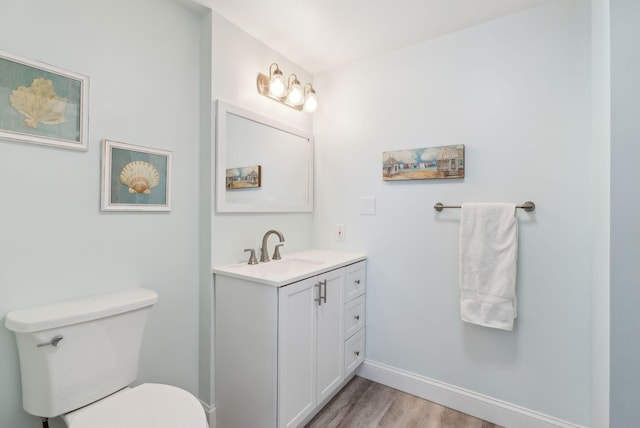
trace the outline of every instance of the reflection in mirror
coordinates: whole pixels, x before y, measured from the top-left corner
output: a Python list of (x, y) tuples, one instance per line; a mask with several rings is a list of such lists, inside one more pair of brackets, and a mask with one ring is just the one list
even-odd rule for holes
[(312, 137), (306, 133), (270, 119), (218, 100), (217, 105), (216, 166), (216, 211), (221, 212), (311, 212), (313, 208), (313, 144)]

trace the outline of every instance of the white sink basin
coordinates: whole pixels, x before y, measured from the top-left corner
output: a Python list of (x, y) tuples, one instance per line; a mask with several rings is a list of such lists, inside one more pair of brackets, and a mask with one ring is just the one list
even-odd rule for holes
[(225, 275), (271, 285), (280, 286), (343, 266), (365, 259), (365, 255), (319, 250), (305, 250), (285, 256), (280, 260), (272, 260), (268, 262), (251, 265), (244, 263), (239, 263), (222, 267), (214, 268), (213, 272), (217, 275)]
[(323, 264), (325, 262), (294, 258), (286, 258), (288, 259), (277, 260), (273, 260), (267, 263), (262, 263), (255, 265), (246, 265), (245, 269), (249, 272), (259, 275), (286, 275), (301, 272), (305, 272), (318, 266)]

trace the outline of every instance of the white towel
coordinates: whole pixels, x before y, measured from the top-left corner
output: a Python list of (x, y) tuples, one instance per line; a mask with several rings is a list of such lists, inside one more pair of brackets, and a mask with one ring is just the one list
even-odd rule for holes
[(517, 221), (515, 204), (505, 203), (466, 203), (462, 205), (460, 236), (460, 261), (461, 319), (466, 322), (504, 330), (512, 330), (514, 320), (517, 316), (515, 291), (517, 252)]

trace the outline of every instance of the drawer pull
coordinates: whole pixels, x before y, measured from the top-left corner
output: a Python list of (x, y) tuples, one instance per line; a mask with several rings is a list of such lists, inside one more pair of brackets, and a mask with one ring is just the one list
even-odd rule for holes
[(359, 351), (354, 351), (355, 356), (358, 357), (360, 353)]
[(360, 315), (356, 315), (354, 316), (355, 320), (359, 320), (360, 319)]

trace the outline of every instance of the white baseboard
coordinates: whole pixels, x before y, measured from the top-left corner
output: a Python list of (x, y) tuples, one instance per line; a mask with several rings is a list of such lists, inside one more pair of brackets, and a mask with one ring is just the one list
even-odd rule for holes
[(216, 428), (216, 409), (214, 405), (206, 403), (201, 400), (199, 400), (205, 411), (206, 416), (208, 424), (209, 424), (209, 428)]
[(362, 377), (411, 394), (507, 428), (585, 428), (585, 427), (568, 422), (503, 401), (406, 371), (370, 360), (366, 360), (357, 370), (357, 374)]

